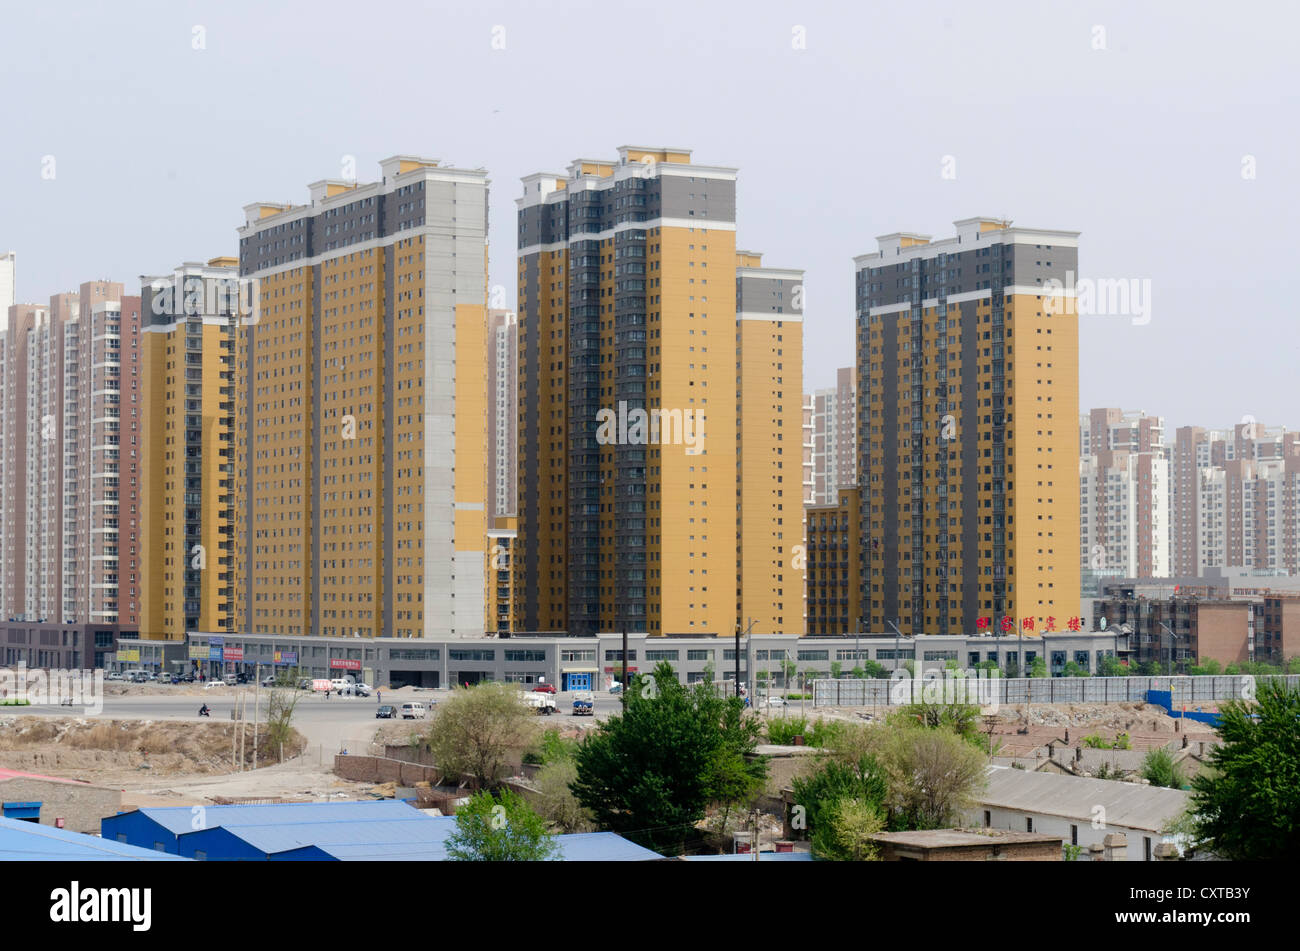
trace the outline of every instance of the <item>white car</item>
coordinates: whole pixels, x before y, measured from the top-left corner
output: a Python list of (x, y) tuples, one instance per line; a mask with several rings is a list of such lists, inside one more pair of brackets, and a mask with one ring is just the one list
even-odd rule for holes
[(204, 689), (209, 689), (215, 687), (225, 687), (226, 683), (221, 680), (211, 680), (206, 683)]
[(356, 696), (367, 697), (371, 695), (372, 689), (370, 685), (359, 682), (351, 686)]
[(773, 707), (782, 707), (787, 705), (787, 701), (783, 697), (777, 696), (770, 696), (767, 701), (767, 705)]

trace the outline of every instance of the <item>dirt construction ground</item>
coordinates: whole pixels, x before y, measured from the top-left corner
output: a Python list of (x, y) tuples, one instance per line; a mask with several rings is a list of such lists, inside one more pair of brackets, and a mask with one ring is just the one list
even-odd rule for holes
[[(236, 726), (231, 722), (166, 719), (113, 719), (0, 714), (0, 768), (80, 780), (122, 789), (125, 806), (208, 803), (215, 799), (272, 798), (303, 800), (391, 795), (391, 789), (341, 780), (332, 773), (334, 747), (297, 735), (298, 755), (290, 748), (283, 763), (264, 744), (254, 771), (250, 731), (242, 769), (235, 764), (232, 747)], [(1120, 733), (1128, 733), (1133, 749), (1146, 750), (1167, 744), (1185, 731), (1189, 739), (1212, 739), (1214, 733), (1206, 724), (1172, 719), (1156, 706), (1139, 703), (1109, 704), (1024, 705), (999, 709), (992, 733), (1007, 755), (1020, 755), (1057, 739), (1075, 744), (1091, 733), (1111, 740)], [(349, 745), (353, 754), (382, 754), (382, 744), (404, 745), (428, 729), (428, 721), (381, 721), (358, 729), (372, 742), (365, 748), (354, 742)], [(809, 708), (801, 714), (811, 721), (821, 718), (858, 722), (877, 721), (889, 715), (890, 708)], [(596, 724), (557, 718), (552, 725), (567, 735), (578, 736)], [(763, 712), (767, 718), (801, 715), (797, 707)], [(124, 687), (124, 691), (149, 693), (150, 687)]]

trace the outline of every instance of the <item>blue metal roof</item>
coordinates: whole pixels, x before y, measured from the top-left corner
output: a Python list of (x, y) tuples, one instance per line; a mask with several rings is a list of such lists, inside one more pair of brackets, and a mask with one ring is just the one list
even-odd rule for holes
[[(207, 815), (209, 829), (183, 833), (178, 840), (182, 849), (203, 848), (202, 841), (220, 829), (248, 844), (254, 851), (292, 859), (291, 853), (305, 849), (300, 858), (320, 857), (320, 852), (339, 860), (446, 861), (445, 841), (455, 830), (455, 817), (432, 816), (407, 805), (404, 810), (390, 809), (387, 817), (371, 818), (335, 811), (330, 818), (313, 821), (303, 812), (278, 818), (276, 813), (260, 812), (258, 823), (229, 823), (225, 814)], [(563, 861), (629, 861), (661, 859), (660, 855), (609, 832), (555, 836)], [(252, 808), (275, 810), (289, 808), (285, 805)]]
[[(259, 851), (270, 854), (316, 845), (327, 851), (333, 846), (364, 846), (371, 849), (407, 845), (418, 845), (443, 851), (442, 842), (455, 828), (455, 818), (424, 816), (418, 810), (411, 809), (415, 816), (398, 819), (354, 819), (323, 822), (287, 822), (263, 825), (244, 825), (230, 826), (222, 823), (221, 827)], [(180, 838), (185, 848), (203, 836), (204, 831), (188, 833)]]
[(598, 832), (594, 833), (561, 835), (556, 837), (563, 859), (567, 861), (640, 861), (657, 860), (663, 858), (660, 854), (631, 842), (612, 832)]
[[(361, 800), (314, 803), (285, 803), (258, 805), (217, 805), (204, 807), (204, 823), (208, 828), (219, 827), (232, 828), (238, 826), (280, 825), (287, 823), (306, 823), (339, 822), (366, 819), (393, 819), (420, 816), (420, 811), (402, 800)], [(135, 810), (176, 835), (193, 832), (195, 814), (192, 806), (176, 807), (147, 807)]]
[(54, 827), (25, 821), (0, 818), (0, 861), (46, 861), (61, 860), (84, 861), (184, 861), (180, 857)]

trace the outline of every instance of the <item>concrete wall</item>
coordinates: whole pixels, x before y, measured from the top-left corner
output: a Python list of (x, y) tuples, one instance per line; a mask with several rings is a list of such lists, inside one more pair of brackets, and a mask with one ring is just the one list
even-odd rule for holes
[(62, 817), (65, 821), (65, 828), (76, 832), (98, 834), (101, 820), (121, 810), (122, 792), (116, 789), (84, 784), (51, 782), (46, 780), (19, 778), (0, 781), (0, 802), (41, 802), (40, 824), (55, 826), (55, 819)]

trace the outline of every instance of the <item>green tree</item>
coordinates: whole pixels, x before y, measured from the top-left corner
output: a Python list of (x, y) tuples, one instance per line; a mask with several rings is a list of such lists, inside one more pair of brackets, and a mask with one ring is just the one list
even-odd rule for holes
[(890, 827), (894, 829), (934, 829), (958, 824), (963, 811), (973, 804), (975, 794), (984, 784), (986, 760), (982, 750), (948, 728), (927, 728), (919, 724), (891, 726), (883, 745), (882, 763), (889, 779)]
[(1112, 655), (1103, 655), (1098, 658), (1097, 671), (1097, 675), (1101, 677), (1120, 677), (1128, 675), (1129, 669), (1124, 665), (1117, 658)]
[(594, 817), (578, 801), (571, 788), (577, 777), (577, 765), (573, 758), (561, 758), (547, 763), (539, 770), (533, 782), (538, 791), (536, 803), (537, 812), (558, 832), (567, 833), (591, 832), (595, 829)]
[(1028, 673), (1028, 677), (1033, 678), (1046, 678), (1048, 674), (1046, 662), (1042, 656), (1036, 656), (1030, 664)]
[(661, 661), (650, 678), (640, 678), (627, 695), (625, 712), (611, 717), (579, 747), (576, 758), (577, 778), (572, 787), (579, 803), (591, 811), (598, 825), (659, 851), (677, 851), (710, 804), (726, 805), (744, 800), (760, 788), (766, 774), (766, 761), (752, 755), (758, 743), (760, 727), (757, 718), (745, 715), (742, 699), (717, 696), (707, 685), (681, 686), (671, 665)]
[(458, 808), (455, 818), (455, 829), (445, 841), (448, 858), (455, 861), (541, 861), (558, 858), (559, 850), (542, 817), (532, 810), (521, 796), (506, 788), (497, 798), (485, 790), (473, 796), (468, 803)]
[(1223, 704), (1218, 732), (1223, 742), (1212, 751), (1206, 768), (1192, 782), (1192, 808), (1195, 837), (1220, 858), (1228, 860), (1262, 860), (1291, 858), (1300, 853), (1300, 689), (1288, 687), (1283, 681), (1268, 681), (1259, 685), (1255, 701), (1230, 701)]
[(1075, 660), (1069, 660), (1064, 667), (1064, 674), (1068, 677), (1089, 677), (1090, 675), (1086, 668), (1081, 667)]
[(429, 729), (427, 742), (436, 766), (445, 773), (461, 776), (470, 780), (480, 789), (495, 787), (505, 773), (506, 768), (516, 756), (522, 762), (523, 753), (532, 747), (540, 735), (535, 714), (516, 685), (496, 682), (485, 682), (471, 687), (455, 689), (436, 709), (437, 713)]
[(1180, 765), (1174, 761), (1173, 755), (1165, 748), (1151, 750), (1144, 759), (1141, 774), (1152, 786), (1180, 789), (1186, 784), (1186, 777)]
[(1212, 676), (1221, 674), (1223, 669), (1222, 664), (1217, 660), (1213, 658), (1203, 658), (1198, 663), (1190, 668), (1190, 672), (1194, 675), (1210, 675)]
[(794, 661), (787, 659), (782, 660), (780, 664), (783, 681), (783, 686), (788, 689), (791, 686), (791, 682), (795, 675), (797, 670), (797, 665)]
[(969, 742), (982, 751), (986, 751), (988, 744), (987, 737), (982, 733), (979, 707), (971, 704), (927, 703), (923, 702), (903, 706), (888, 719), (902, 727), (914, 723), (930, 729), (947, 729)]
[(794, 816), (813, 837), (824, 830), (824, 826), (830, 821), (826, 812), (842, 799), (853, 799), (883, 813), (889, 792), (888, 783), (884, 772), (873, 755), (862, 753), (852, 762), (831, 756), (807, 777), (796, 777), (791, 781), (795, 808), (802, 810)]
[(1286, 661), (1285, 668), (1288, 675), (1300, 674), (1300, 655), (1297, 655), (1290, 658)]
[(884, 820), (875, 804), (855, 798), (842, 797), (832, 801), (822, 813), (822, 820), (812, 837), (812, 854), (819, 859), (837, 861), (870, 861), (878, 859), (878, 850), (874, 838), (884, 827)]
[(855, 679), (863, 679), (867, 676), (865, 668), (859, 664), (852, 669), (850, 673), (851, 677)]
[(830, 664), (830, 674), (833, 679), (838, 679), (841, 677), (843, 669), (843, 664), (839, 661), (832, 661)]
[(861, 662), (855, 670), (862, 670), (861, 676), (870, 679), (888, 679), (890, 676), (890, 672), (885, 666), (874, 660), (867, 659)]
[(262, 743), (264, 755), (275, 756), (281, 762), (286, 749), (291, 755), (296, 755), (303, 744), (302, 738), (293, 727), (293, 720), (297, 704), (302, 697), (301, 691), (284, 686), (277, 686), (269, 691), (266, 725), (266, 730)]

